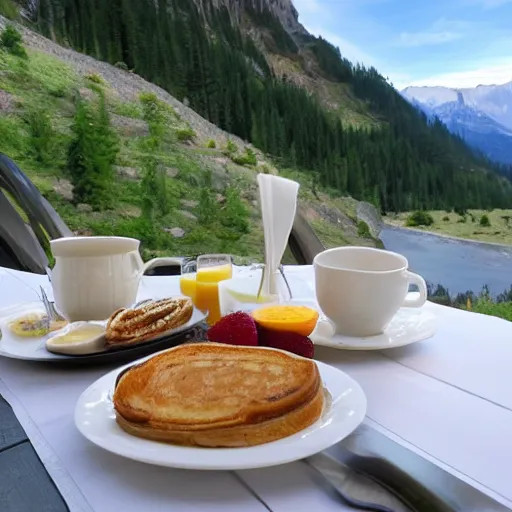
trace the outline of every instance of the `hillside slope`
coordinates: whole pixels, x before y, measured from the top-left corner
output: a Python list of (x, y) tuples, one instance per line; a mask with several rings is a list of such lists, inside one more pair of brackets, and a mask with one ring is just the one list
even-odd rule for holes
[[(78, 234), (112, 234), (134, 236), (142, 240), (145, 255), (172, 254), (192, 255), (197, 253), (226, 251), (260, 261), (263, 251), (256, 177), (258, 172), (283, 173), (301, 182), (301, 207), (313, 221), (313, 225), (322, 240), (328, 245), (355, 243), (376, 245), (369, 233), (358, 231), (357, 202), (350, 199), (335, 199), (317, 187), (312, 193), (310, 178), (303, 173), (286, 169), (280, 171), (260, 152), (255, 149), (256, 165), (237, 164), (250, 146), (216, 127), (162, 89), (134, 74), (63, 47), (25, 28), (20, 27), (29, 56), (27, 61), (0, 50), (0, 150), (13, 158), (51, 202), (68, 225)], [(111, 123), (120, 140), (109, 208), (94, 209), (88, 204), (76, 204), (66, 164), (66, 154), (72, 135), (77, 95), (89, 104), (97, 104), (97, 87), (104, 92)], [(152, 227), (143, 220), (144, 199), (149, 163), (153, 159), (164, 172), (167, 213), (154, 212)], [(148, 147), (151, 140), (151, 128), (146, 119), (141, 96), (154, 94), (164, 118), (162, 141), (158, 148)], [(39, 135), (35, 121), (42, 115), (50, 122), (44, 136), (48, 140), (47, 157), (43, 161), (33, 149)], [(233, 216), (242, 223), (233, 228)], [(0, 17), (0, 30), (7, 21)], [(214, 222), (204, 222), (205, 217), (214, 218)]]

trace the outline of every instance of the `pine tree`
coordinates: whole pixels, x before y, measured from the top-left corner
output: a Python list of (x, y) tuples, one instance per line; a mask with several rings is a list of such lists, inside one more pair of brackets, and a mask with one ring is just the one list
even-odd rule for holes
[(198, 221), (203, 226), (212, 226), (217, 220), (217, 212), (218, 210), (212, 187), (212, 176), (210, 170), (204, 174), (204, 182), (199, 195), (198, 214)]
[(79, 203), (88, 203), (96, 209), (101, 209), (113, 206), (113, 198), (112, 189), (114, 172), (113, 168), (118, 152), (118, 144), (117, 137), (110, 124), (103, 93), (100, 91), (99, 105), (90, 104), (80, 99), (77, 100), (76, 111), (72, 128), (73, 138), (68, 150), (67, 167), (73, 186), (74, 200)]

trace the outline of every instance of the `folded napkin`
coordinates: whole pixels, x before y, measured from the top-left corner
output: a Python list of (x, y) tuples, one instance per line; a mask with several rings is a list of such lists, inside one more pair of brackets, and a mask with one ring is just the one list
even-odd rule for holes
[(265, 254), (263, 278), (261, 294), (265, 296), (270, 296), (279, 294), (276, 276), (292, 229), (296, 211), (299, 186), (297, 182), (281, 177), (265, 174), (259, 174), (257, 178), (259, 186), (262, 217), (264, 234)]

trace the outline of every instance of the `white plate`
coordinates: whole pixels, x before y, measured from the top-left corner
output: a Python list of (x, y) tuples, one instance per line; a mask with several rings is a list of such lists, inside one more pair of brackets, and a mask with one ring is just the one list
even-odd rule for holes
[[(97, 359), (106, 358), (113, 359), (116, 354), (123, 354), (133, 353), (138, 358), (148, 353), (140, 352), (161, 341), (188, 330), (205, 320), (206, 315), (195, 308), (191, 319), (185, 324), (178, 328), (158, 336), (153, 339), (140, 344), (92, 352), (86, 355), (74, 356), (50, 353), (45, 346), (46, 341), (50, 336), (54, 336), (57, 332), (38, 338), (25, 338), (14, 335), (8, 326), (11, 321), (23, 315), (34, 312), (44, 313), (45, 309), (41, 302), (32, 302), (11, 307), (0, 311), (0, 329), (1, 333), (0, 344), (0, 356), (18, 359), (38, 361), (58, 361), (76, 359)], [(159, 350), (167, 347), (159, 346)]]
[(75, 409), (75, 422), (80, 432), (89, 440), (103, 449), (124, 457), (151, 464), (186, 469), (209, 470), (234, 470), (267, 467), (286, 463), (313, 455), (339, 442), (350, 434), (362, 421), (366, 412), (366, 398), (360, 386), (345, 373), (321, 362), (317, 362), (321, 377), (332, 398), (332, 403), (327, 407), (322, 416), (316, 423), (300, 432), (286, 438), (262, 445), (245, 448), (208, 448), (186, 447), (152, 441), (133, 436), (125, 432), (118, 426), (110, 397), (114, 387), (117, 375), (127, 366), (108, 373), (93, 384), (80, 396)]
[(401, 347), (429, 338), (434, 335), (437, 329), (437, 321), (434, 314), (423, 308), (401, 308), (382, 334), (364, 338), (351, 337), (335, 334), (332, 325), (325, 317), (320, 319), (315, 330), (310, 337), (314, 344), (345, 350), (381, 350)]

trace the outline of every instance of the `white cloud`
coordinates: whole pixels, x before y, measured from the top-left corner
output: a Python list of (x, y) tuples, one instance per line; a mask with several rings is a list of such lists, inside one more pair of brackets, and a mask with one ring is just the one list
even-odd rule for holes
[(409, 85), (418, 86), (442, 86), (462, 88), (469, 87), (475, 87), (479, 85), (489, 85), (506, 83), (512, 80), (512, 57), (498, 64), (489, 66), (481, 67), (470, 70), (441, 74), (401, 84), (405, 86)]
[(398, 44), (402, 46), (418, 46), (442, 44), (461, 38), (462, 34), (454, 32), (444, 31), (440, 32), (418, 32), (414, 33), (404, 32), (400, 33)]
[(402, 32), (399, 36), (398, 40), (396, 44), (402, 46), (419, 46), (443, 44), (464, 37), (464, 34), (470, 25), (468, 22), (457, 20), (448, 20), (441, 18), (434, 23), (430, 28), (424, 31), (412, 32)]

